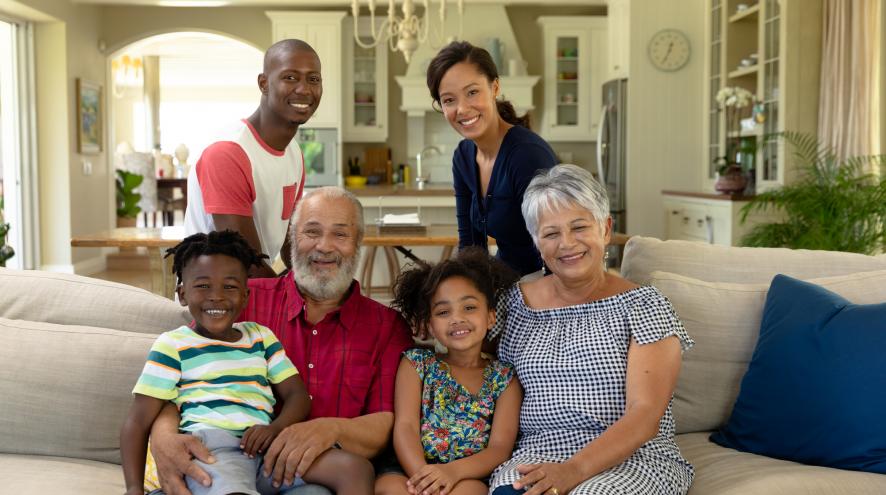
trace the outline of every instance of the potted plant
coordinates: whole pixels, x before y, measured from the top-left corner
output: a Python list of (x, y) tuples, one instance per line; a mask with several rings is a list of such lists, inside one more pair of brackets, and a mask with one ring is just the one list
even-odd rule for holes
[[(886, 251), (886, 170), (882, 170), (886, 162), (886, 155), (862, 156), (839, 159), (832, 150), (822, 145), (816, 136), (792, 132), (778, 134), (793, 147), (799, 176), (797, 181), (781, 188), (756, 195), (741, 211), (743, 223), (751, 212), (775, 211), (783, 215), (782, 221), (757, 225), (742, 239), (743, 245), (749, 246), (842, 251), (872, 254)], [(869, 171), (878, 167), (884, 172), (878, 177)]]
[(118, 169), (117, 168), (116, 175), (117, 227), (134, 227), (136, 224), (136, 219), (141, 210), (137, 203), (141, 200), (141, 195), (135, 192), (135, 189), (139, 187), (144, 179), (142, 175)]
[(8, 260), (13, 257), (15, 253), (12, 247), (6, 244), (6, 238), (10, 228), (10, 224), (4, 222), (3, 212), (4, 206), (4, 200), (2, 196), (0, 196), (0, 267), (5, 267)]
[(752, 104), (754, 100), (753, 94), (742, 87), (735, 86), (733, 87), (724, 87), (716, 94), (715, 98), (721, 110), (725, 112), (726, 132), (727, 136), (726, 143), (726, 152), (724, 156), (717, 157), (713, 160), (717, 166), (717, 179), (715, 183), (715, 190), (724, 194), (739, 193), (744, 190), (748, 182), (741, 164), (738, 160), (737, 156), (743, 146), (742, 141), (747, 141), (739, 137), (742, 109)]

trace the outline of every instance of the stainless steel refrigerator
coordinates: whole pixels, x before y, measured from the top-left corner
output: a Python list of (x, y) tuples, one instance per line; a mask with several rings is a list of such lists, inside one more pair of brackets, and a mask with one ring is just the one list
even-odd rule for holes
[[(627, 79), (616, 79), (604, 83), (603, 88), (601, 117), (598, 125), (597, 148), (597, 166), (598, 178), (607, 188), (610, 204), (610, 214), (613, 219), (613, 231), (626, 233), (627, 224), (626, 207), (626, 149)], [(612, 249), (609, 260), (610, 266), (620, 266), (619, 250)]]

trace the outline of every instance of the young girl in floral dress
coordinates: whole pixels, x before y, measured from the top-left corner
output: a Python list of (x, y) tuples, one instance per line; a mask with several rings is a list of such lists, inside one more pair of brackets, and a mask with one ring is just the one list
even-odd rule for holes
[(510, 456), (516, 439), (522, 391), (512, 367), (480, 352), (488, 330), (495, 322), (495, 307), (499, 297), (516, 279), (516, 274), (501, 262), (478, 249), (465, 249), (455, 258), (433, 266), (422, 264), (401, 274), (396, 287), (393, 304), (415, 328), (429, 331), (449, 351), (444, 355), (428, 349), (413, 349), (405, 352), (397, 374), (395, 397), (394, 447), (403, 472), (385, 473), (376, 482), (376, 493), (385, 495), (406, 494), (436, 494), (481, 495), (489, 492), (485, 481), (496, 466)]

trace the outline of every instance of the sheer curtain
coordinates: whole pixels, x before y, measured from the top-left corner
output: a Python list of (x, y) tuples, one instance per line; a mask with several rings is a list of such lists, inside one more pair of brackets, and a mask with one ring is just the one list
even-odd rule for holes
[(878, 0), (824, 0), (823, 17), (823, 35), (818, 134), (823, 143), (831, 147), (840, 158), (874, 153), (876, 125), (874, 121), (879, 118), (877, 76), (878, 61), (880, 52), (878, 32), (880, 28)]

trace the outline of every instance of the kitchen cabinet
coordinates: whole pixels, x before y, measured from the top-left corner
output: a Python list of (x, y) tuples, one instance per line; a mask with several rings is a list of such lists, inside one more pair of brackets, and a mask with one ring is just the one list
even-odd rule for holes
[[(346, 17), (343, 34), (344, 57), (343, 104), (344, 115), (343, 140), (347, 142), (386, 142), (388, 135), (388, 43), (379, 43), (376, 47), (367, 49), (358, 45), (354, 38), (354, 17)], [(371, 41), (371, 27), (369, 18), (362, 17), (357, 20), (357, 31), (366, 45)], [(382, 25), (383, 19), (376, 19), (376, 31)]]
[(595, 141), (600, 114), (602, 85), (607, 78), (607, 18), (599, 16), (542, 16), (537, 20), (543, 31), (544, 77), (544, 109), (540, 134), (547, 140), (557, 142), (580, 141)]
[(609, 0), (607, 10), (608, 59), (607, 64), (607, 80), (629, 78), (630, 38), (630, 0)]
[[(735, 152), (741, 150), (746, 167), (753, 169), (757, 192), (769, 190), (791, 182), (795, 176), (794, 156), (773, 134), (787, 130), (816, 134), (818, 108), (821, 52), (822, 0), (706, 0), (705, 87), (705, 119), (704, 134), (705, 158), (703, 170), (706, 186), (712, 190), (716, 175), (715, 158), (731, 155), (730, 159), (737, 160)], [(727, 129), (725, 114), (716, 103), (716, 94), (721, 88), (738, 86), (750, 91), (757, 101), (762, 123), (747, 129)], [(743, 108), (742, 119), (751, 117), (751, 106)]]
[(689, 240), (730, 246), (739, 245), (742, 236), (754, 226), (754, 218), (749, 218), (749, 223), (740, 224), (740, 209), (748, 203), (747, 198), (737, 195), (723, 195), (699, 193), (684, 193), (673, 191), (663, 191), (663, 199), (666, 230), (666, 239)]
[(301, 39), (311, 45), (317, 53), (322, 63), (323, 93), (321, 103), (310, 120), (299, 128), (341, 128), (343, 120), (342, 115), (342, 26), (346, 13), (332, 11), (322, 12), (300, 11), (269, 11), (265, 13), (271, 20), (273, 42), (289, 38)]

